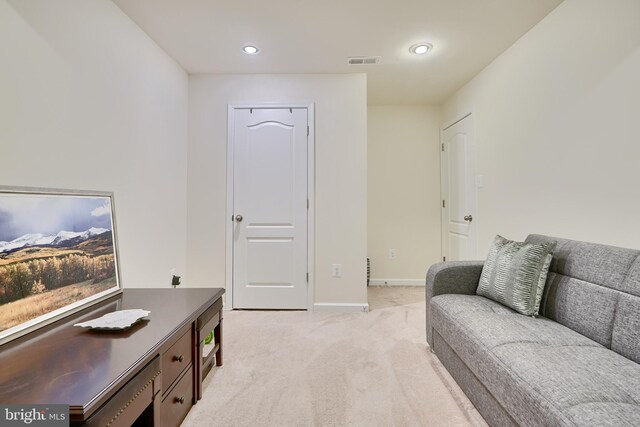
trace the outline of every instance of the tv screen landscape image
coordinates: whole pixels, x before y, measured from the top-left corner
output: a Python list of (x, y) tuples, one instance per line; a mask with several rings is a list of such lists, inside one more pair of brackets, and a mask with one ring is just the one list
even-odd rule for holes
[(0, 342), (6, 341), (13, 335), (19, 335), (33, 329), (42, 323), (47, 323), (120, 290), (118, 270), (116, 236), (112, 195), (107, 193), (72, 192), (22, 189), (14, 190), (0, 187)]

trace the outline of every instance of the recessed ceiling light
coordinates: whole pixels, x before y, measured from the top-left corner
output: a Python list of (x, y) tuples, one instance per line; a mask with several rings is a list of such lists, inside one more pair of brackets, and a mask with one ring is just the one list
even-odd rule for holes
[(252, 54), (256, 54), (260, 51), (259, 50), (256, 46), (251, 45), (247, 45), (242, 48), (242, 49), (244, 53), (254, 55)]
[(433, 45), (429, 43), (419, 43), (410, 47), (409, 51), (414, 54), (419, 55), (423, 55), (429, 52), (433, 47)]

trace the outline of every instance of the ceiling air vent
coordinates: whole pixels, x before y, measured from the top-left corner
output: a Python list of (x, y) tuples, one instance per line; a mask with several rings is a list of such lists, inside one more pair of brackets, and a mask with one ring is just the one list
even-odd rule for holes
[(348, 64), (351, 65), (374, 65), (379, 63), (382, 57), (378, 56), (370, 56), (368, 57), (348, 57)]

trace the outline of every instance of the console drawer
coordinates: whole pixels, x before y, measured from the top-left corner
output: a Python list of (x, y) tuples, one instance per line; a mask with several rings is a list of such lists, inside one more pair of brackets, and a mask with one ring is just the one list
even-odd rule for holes
[(163, 393), (171, 387), (173, 383), (184, 370), (186, 367), (190, 365), (192, 358), (192, 333), (190, 327), (171, 347), (162, 354), (162, 377)]
[(167, 394), (163, 400), (161, 406), (161, 421), (162, 425), (168, 427), (179, 426), (186, 416), (193, 404), (193, 369), (191, 366), (183, 375), (175, 386)]
[(152, 404), (157, 386), (153, 381), (158, 381), (160, 373), (160, 366), (159, 359), (157, 357), (138, 373), (95, 413), (82, 425), (87, 426), (116, 426), (131, 425), (146, 408)]
[(197, 330), (202, 330), (206, 324), (210, 322), (217, 314), (219, 320), (219, 313), (222, 308), (222, 298), (220, 298), (211, 305), (197, 320), (196, 327)]
[(209, 334), (220, 322), (220, 313), (216, 313), (210, 320), (199, 329), (198, 330), (198, 338), (200, 341), (205, 339)]

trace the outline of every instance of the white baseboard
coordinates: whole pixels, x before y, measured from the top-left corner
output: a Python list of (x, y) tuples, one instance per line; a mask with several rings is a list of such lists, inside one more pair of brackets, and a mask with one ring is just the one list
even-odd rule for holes
[(370, 281), (370, 286), (425, 286), (425, 279), (397, 279), (375, 278), (371, 278)]
[(367, 303), (362, 304), (354, 303), (314, 303), (313, 310), (316, 311), (324, 311), (347, 312), (369, 312), (369, 304)]

